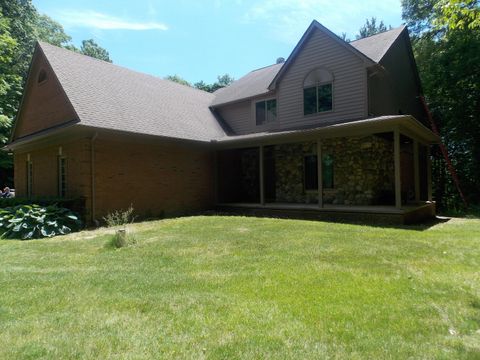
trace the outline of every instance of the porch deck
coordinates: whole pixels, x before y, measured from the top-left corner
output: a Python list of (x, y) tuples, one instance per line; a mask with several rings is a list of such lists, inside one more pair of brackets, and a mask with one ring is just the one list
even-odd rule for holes
[(338, 221), (356, 221), (375, 223), (402, 224), (409, 224), (421, 222), (435, 217), (435, 202), (422, 202), (414, 204), (408, 204), (398, 208), (394, 206), (370, 206), (340, 205), (324, 204), (323, 208), (315, 204), (285, 203), (267, 203), (263, 204), (255, 203), (226, 203), (216, 204), (219, 210), (258, 216), (268, 216)]

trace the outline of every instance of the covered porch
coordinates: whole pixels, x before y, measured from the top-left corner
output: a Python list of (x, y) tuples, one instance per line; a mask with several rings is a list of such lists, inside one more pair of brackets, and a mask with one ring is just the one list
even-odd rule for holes
[(307, 130), (241, 136), (219, 144), (216, 153), (216, 203), (218, 208), (225, 210), (235, 210), (262, 215), (303, 214), (307, 217), (339, 219), (368, 219), (399, 223), (416, 222), (435, 215), (435, 206), (432, 201), (430, 159), (429, 153), (430, 145), (437, 141), (434, 134), (409, 115), (369, 119)]

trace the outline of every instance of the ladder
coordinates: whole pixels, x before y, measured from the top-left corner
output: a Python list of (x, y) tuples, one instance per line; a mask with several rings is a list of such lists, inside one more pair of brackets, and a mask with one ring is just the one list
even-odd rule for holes
[[(461, 189), (459, 179), (454, 167), (448, 155), (447, 149), (442, 141), (440, 139), (439, 147), (442, 154), (447, 165), (447, 168), (453, 180), (463, 202), (465, 207), (469, 207), (467, 201)], [(423, 95), (420, 95), (420, 99), (427, 115), (433, 132), (441, 139), (438, 129), (431, 113), (425, 99)]]

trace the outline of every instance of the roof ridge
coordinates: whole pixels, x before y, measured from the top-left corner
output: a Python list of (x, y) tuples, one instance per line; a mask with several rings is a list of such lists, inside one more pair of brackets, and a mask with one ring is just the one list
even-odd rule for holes
[(277, 65), (281, 65), (282, 64), (283, 66), (284, 62), (280, 63), (278, 63), (272, 64), (258, 68), (251, 70), (249, 73), (255, 72), (263, 69)]
[(357, 39), (356, 39), (349, 42), (351, 43), (363, 40), (372, 38), (373, 37), (397, 30), (403, 29), (402, 30), (406, 28), (406, 25), (402, 25), (391, 29), (374, 34), (363, 38)]
[(205, 94), (212, 94), (212, 93), (190, 86), (182, 84), (154, 75), (143, 72), (123, 66), (114, 63), (99, 59), (65, 48), (54, 45), (47, 42), (41, 41), (37, 41), (41, 48), (46, 45), (74, 55), (98, 62), (118, 68), (124, 70), (134, 73), (153, 78), (157, 80), (168, 82), (179, 86), (183, 86), (183, 87), (201, 92)]

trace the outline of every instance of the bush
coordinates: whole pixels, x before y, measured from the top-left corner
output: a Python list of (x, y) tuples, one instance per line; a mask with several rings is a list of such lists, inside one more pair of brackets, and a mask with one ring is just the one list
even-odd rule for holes
[(59, 207), (52, 205), (45, 207), (35, 204), (30, 205), (22, 205), (0, 209), (0, 232), (3, 238), (11, 238), (24, 240), (37, 238), (52, 237), (58, 235), (63, 235), (80, 229), (82, 224), (78, 215), (68, 209)]
[(110, 227), (124, 225), (134, 222), (135, 218), (133, 214), (134, 210), (132, 205), (130, 205), (130, 207), (126, 210), (117, 210), (109, 214), (103, 218), (103, 219), (109, 228)]
[(119, 231), (118, 229), (109, 242), (109, 246), (116, 248), (121, 248), (129, 246), (136, 244), (136, 239), (133, 234), (132, 234), (128, 232), (124, 229), (120, 229)]
[(0, 208), (5, 208), (17, 206), (22, 205), (32, 205), (34, 204), (46, 207), (53, 205), (55, 205), (60, 208), (66, 208), (80, 215), (81, 219), (85, 220), (85, 207), (86, 199), (85, 197), (71, 198), (45, 197), (36, 197), (30, 198), (18, 197), (13, 198), (0, 198)]

